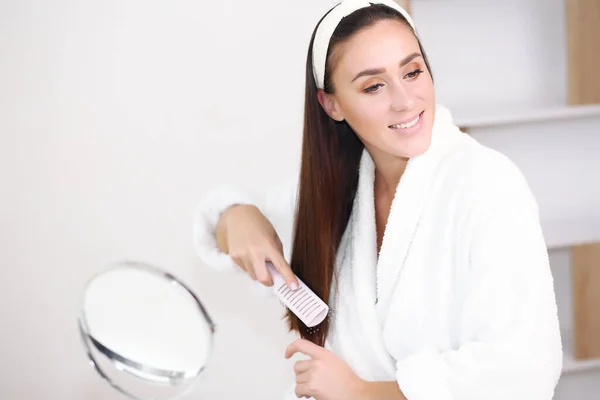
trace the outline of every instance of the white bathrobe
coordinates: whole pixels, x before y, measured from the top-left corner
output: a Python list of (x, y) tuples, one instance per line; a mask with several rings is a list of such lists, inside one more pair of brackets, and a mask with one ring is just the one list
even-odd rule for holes
[[(349, 364), (359, 377), (368, 381), (396, 381), (407, 400), (550, 400), (561, 372), (562, 353), (553, 282), (535, 200), (520, 170), (504, 155), (481, 144), (455, 127), (448, 110), (438, 105), (430, 148), (423, 154), (410, 160), (395, 192), (379, 257), (377, 253), (374, 195), (374, 163), (368, 152), (364, 150), (360, 164), (359, 185), (353, 211), (339, 249), (337, 263), (339, 278), (329, 300), (331, 308), (331, 330), (325, 346)], [(232, 203), (256, 203), (275, 226), (286, 247), (286, 256), (289, 260), (296, 187), (293, 183), (287, 190), (271, 192), (265, 202), (255, 201), (245, 193), (226, 187), (217, 188), (199, 205), (194, 222), (194, 244), (199, 255), (206, 264), (221, 269), (238, 269), (228, 255), (220, 253), (216, 246), (214, 231), (220, 212)], [(296, 399), (292, 389), (287, 399)]]

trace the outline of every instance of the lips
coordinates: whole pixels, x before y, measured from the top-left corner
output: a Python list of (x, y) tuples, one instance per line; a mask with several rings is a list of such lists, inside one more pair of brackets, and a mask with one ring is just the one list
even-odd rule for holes
[(393, 129), (407, 129), (417, 124), (422, 116), (423, 112), (422, 112), (418, 114), (418, 115), (405, 120), (392, 125), (387, 126)]

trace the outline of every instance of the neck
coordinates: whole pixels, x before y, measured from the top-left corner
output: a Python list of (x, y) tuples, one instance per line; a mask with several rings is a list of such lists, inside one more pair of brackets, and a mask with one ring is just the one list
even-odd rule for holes
[(406, 168), (408, 162), (407, 158), (389, 156), (387, 157), (382, 157), (374, 158), (375, 166), (375, 190), (389, 198), (393, 198), (394, 195), (399, 182)]

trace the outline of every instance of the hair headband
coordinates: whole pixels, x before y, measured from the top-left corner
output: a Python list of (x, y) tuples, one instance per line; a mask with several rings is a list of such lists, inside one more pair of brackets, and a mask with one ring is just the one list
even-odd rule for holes
[(339, 4), (334, 7), (321, 22), (317, 29), (313, 45), (313, 74), (317, 88), (324, 89), (324, 80), (327, 52), (331, 38), (336, 28), (342, 19), (357, 10), (371, 6), (373, 4), (383, 4), (396, 10), (402, 14), (408, 22), (416, 35), (416, 29), (412, 20), (408, 13), (399, 5), (393, 0), (374, 0), (370, 1), (362, 0), (342, 0)]

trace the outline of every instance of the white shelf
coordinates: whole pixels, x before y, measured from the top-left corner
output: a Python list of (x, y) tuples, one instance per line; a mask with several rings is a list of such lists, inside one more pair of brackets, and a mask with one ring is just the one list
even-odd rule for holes
[(600, 371), (600, 358), (596, 359), (586, 360), (575, 360), (573, 356), (572, 336), (571, 332), (562, 332), (563, 352), (563, 366), (562, 370), (563, 374), (568, 373), (580, 372), (581, 371), (596, 370)]
[(600, 104), (594, 104), (592, 105), (564, 106), (552, 106), (528, 109), (524, 108), (515, 110), (494, 110), (483, 112), (477, 112), (471, 111), (463, 113), (457, 111), (453, 111), (455, 124), (460, 127), (471, 128), (489, 127), (496, 126), (548, 121), (600, 116)]
[(600, 218), (590, 218), (585, 220), (573, 221), (542, 221), (542, 228), (546, 242), (546, 246), (550, 249), (554, 249), (567, 248), (574, 245), (600, 242)]

